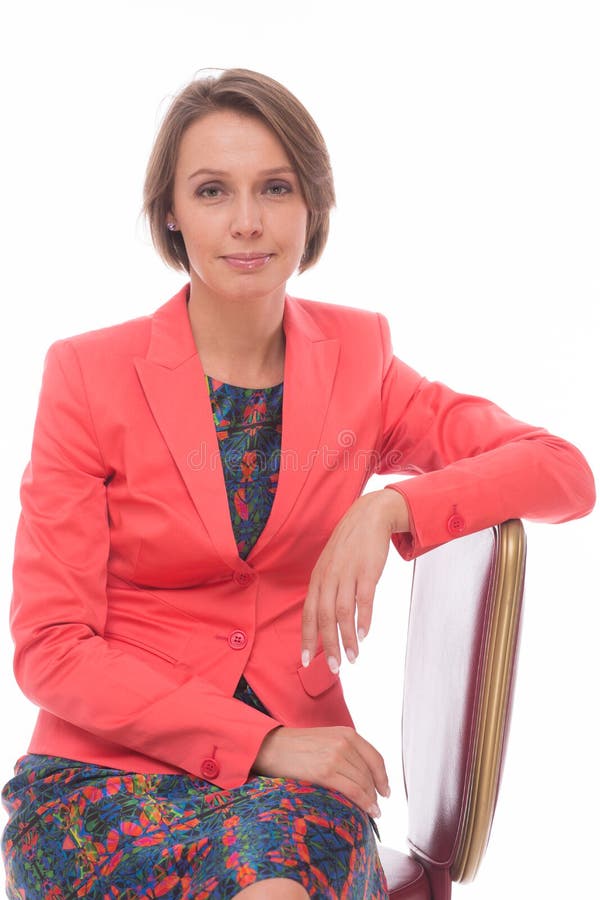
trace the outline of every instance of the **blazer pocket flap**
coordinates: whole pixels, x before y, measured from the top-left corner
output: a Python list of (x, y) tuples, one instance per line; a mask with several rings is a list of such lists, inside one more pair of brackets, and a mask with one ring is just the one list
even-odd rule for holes
[(323, 650), (314, 657), (308, 667), (300, 666), (297, 670), (299, 678), (306, 693), (314, 697), (319, 695), (334, 685), (339, 682), (339, 675), (333, 673), (330, 669)]

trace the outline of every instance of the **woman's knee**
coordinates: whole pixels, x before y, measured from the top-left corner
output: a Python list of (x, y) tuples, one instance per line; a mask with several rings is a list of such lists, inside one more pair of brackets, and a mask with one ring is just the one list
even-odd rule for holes
[(306, 900), (310, 897), (305, 889), (297, 882), (291, 879), (285, 878), (273, 878), (260, 881), (246, 888), (234, 895), (234, 900), (238, 898), (241, 900)]

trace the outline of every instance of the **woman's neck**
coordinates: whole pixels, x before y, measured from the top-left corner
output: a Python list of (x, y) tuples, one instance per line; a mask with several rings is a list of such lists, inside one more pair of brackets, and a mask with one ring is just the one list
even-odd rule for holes
[(246, 387), (268, 387), (283, 381), (285, 350), (285, 335), (283, 329), (284, 291), (278, 296), (270, 296), (259, 298), (230, 300), (200, 295), (192, 289), (188, 304), (188, 313), (193, 336), (204, 372), (220, 381)]

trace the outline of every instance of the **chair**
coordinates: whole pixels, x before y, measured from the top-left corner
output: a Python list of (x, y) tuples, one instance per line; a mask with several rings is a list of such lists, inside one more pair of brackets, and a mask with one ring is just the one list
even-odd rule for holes
[(496, 803), (508, 733), (517, 657), (527, 542), (521, 521), (511, 520), (500, 525), (452, 541), (423, 555), (415, 561), (407, 642), (402, 723), (403, 766), (408, 808), (408, 843), (411, 855), (380, 846), (380, 855), (388, 882), (390, 900), (449, 900), (453, 881), (466, 882), (474, 879), (487, 844)]

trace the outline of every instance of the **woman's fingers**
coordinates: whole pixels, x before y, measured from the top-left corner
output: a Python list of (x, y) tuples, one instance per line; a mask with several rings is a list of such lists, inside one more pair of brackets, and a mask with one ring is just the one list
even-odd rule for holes
[[(355, 580), (342, 580), (321, 577), (320, 571), (315, 570), (304, 605), (302, 631), (303, 664), (314, 657), (319, 637), (331, 670), (337, 672), (341, 663), (340, 636), (344, 654), (353, 663), (358, 655), (358, 645), (356, 629), (357, 590)], [(363, 593), (362, 623), (366, 633), (370, 624), (371, 612), (364, 607), (369, 603), (369, 591)]]
[(352, 730), (342, 755), (332, 776), (332, 788), (339, 777), (340, 790), (354, 802), (374, 817), (378, 817), (380, 813), (378, 806), (378, 794), (387, 798), (390, 794), (389, 782), (383, 758), (371, 744)]
[(364, 581), (358, 584), (356, 595), (357, 616), (356, 621), (357, 634), (359, 641), (363, 640), (369, 632), (371, 625), (376, 584)]
[[(346, 656), (352, 663), (359, 654), (359, 642), (370, 630), (375, 589), (387, 558), (399, 494), (384, 490), (360, 497), (355, 501), (333, 531), (313, 570), (304, 606), (302, 632), (302, 663), (307, 666), (314, 656), (320, 639), (331, 669), (336, 673), (341, 663), (339, 636)], [(391, 493), (395, 494), (392, 505), (388, 500)]]
[(317, 625), (324, 652), (330, 668), (334, 672), (338, 672), (341, 661), (338, 637), (337, 585), (335, 579), (326, 579), (319, 583), (318, 589)]
[(356, 630), (356, 597), (357, 593), (356, 582), (352, 580), (343, 582), (338, 589), (335, 608), (337, 624), (341, 640), (343, 651), (348, 659), (352, 663), (356, 660), (359, 651)]
[(365, 759), (351, 741), (347, 741), (340, 754), (332, 765), (325, 767), (316, 776), (321, 784), (341, 792), (364, 810), (377, 817), (377, 791), (374, 779)]
[(376, 749), (351, 728), (341, 727), (299, 729), (279, 727), (266, 736), (255, 762), (254, 771), (267, 775), (293, 777), (313, 782), (327, 788), (339, 791), (374, 817), (378, 816), (377, 794), (389, 796), (389, 788), (383, 759)]
[(389, 781), (384, 760), (381, 754), (377, 751), (375, 747), (358, 734), (355, 735), (359, 743), (361, 756), (366, 762), (374, 782), (375, 788), (380, 795), (388, 797), (390, 793)]
[(317, 646), (319, 630), (318, 619), (317, 620), (319, 605), (319, 591), (317, 579), (313, 571), (302, 613), (302, 664), (306, 667), (315, 656)]

